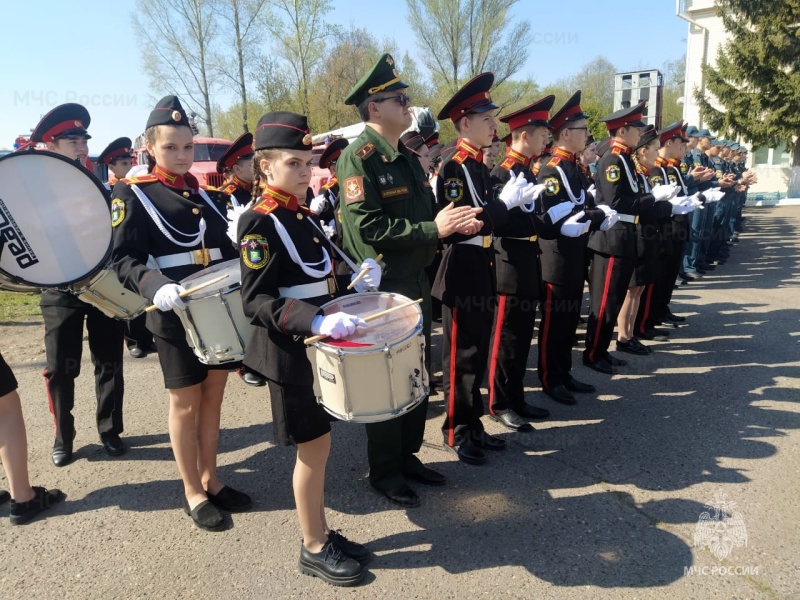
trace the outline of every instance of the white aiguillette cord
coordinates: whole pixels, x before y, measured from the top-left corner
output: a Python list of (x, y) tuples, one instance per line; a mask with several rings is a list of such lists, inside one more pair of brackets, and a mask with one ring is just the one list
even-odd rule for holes
[[(269, 215), (273, 221), (277, 232), (283, 243), (293, 262), (299, 266), (304, 273), (310, 277), (318, 279), (323, 279), (331, 273), (332, 267), (330, 256), (326, 249), (322, 246), (323, 260), (312, 263), (307, 263), (302, 260), (288, 232), (280, 221), (274, 214), (270, 213)], [(313, 267), (320, 264), (318, 269)]]
[[(142, 204), (145, 210), (164, 236), (173, 243), (182, 247), (192, 247), (204, 242), (204, 234), (206, 230), (206, 221), (201, 217), (199, 224), (199, 230), (197, 234), (187, 234), (177, 229), (168, 222), (155, 207), (150, 200), (139, 187), (131, 184), (131, 188)], [(181, 242), (175, 239), (166, 229), (165, 225), (177, 233), (187, 238), (193, 238), (187, 242)]]
[(322, 234), (327, 241), (330, 246), (338, 253), (346, 264), (352, 269), (354, 273), (359, 271), (360, 269), (354, 262), (351, 258), (347, 256), (344, 252), (329, 239), (321, 228), (312, 217), (309, 220), (314, 227)]

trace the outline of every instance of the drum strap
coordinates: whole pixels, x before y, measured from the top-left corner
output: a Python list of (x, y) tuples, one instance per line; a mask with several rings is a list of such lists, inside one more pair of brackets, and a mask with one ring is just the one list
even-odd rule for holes
[[(200, 217), (199, 230), (197, 234), (188, 234), (181, 231), (172, 226), (160, 213), (155, 207), (143, 191), (135, 184), (130, 186), (157, 227), (166, 238), (176, 245), (183, 247), (192, 247), (202, 243), (204, 248), (204, 234), (206, 230), (206, 223), (204, 218)], [(167, 231), (166, 227), (187, 238), (194, 236), (189, 242), (181, 242), (177, 240)]]
[[(332, 265), (330, 256), (325, 248), (321, 247), (323, 258), (320, 262), (307, 263), (302, 260), (289, 234), (283, 225), (273, 213), (268, 214), (273, 220), (277, 232), (287, 250), (292, 261), (299, 266), (304, 273), (310, 277), (319, 279), (324, 278), (330, 274), (332, 270)], [(313, 268), (319, 264), (320, 268)]]

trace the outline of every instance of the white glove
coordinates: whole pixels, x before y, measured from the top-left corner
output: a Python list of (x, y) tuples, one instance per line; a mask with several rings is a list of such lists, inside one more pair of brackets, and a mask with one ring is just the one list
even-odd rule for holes
[(711, 203), (716, 202), (722, 199), (725, 194), (718, 188), (712, 188), (702, 193), (705, 198), (707, 203)]
[(600, 226), (600, 231), (606, 231), (612, 227), (619, 219), (619, 214), (614, 210), (609, 208), (610, 212), (606, 212), (606, 217)]
[(185, 304), (179, 295), (187, 290), (181, 286), (174, 283), (166, 284), (159, 288), (153, 298), (153, 302), (160, 311), (168, 311), (176, 308), (181, 309), (185, 308)]
[[(359, 273), (365, 269), (370, 268), (367, 273), (359, 282), (355, 284), (354, 288), (358, 293), (367, 291), (371, 288), (378, 289), (382, 275), (382, 268), (373, 258), (366, 258), (359, 267)], [(358, 273), (354, 273), (351, 279), (351, 281), (357, 277)]]
[(595, 207), (603, 211), (607, 217), (613, 214), (617, 214), (617, 211), (616, 211), (609, 206), (604, 204), (599, 204)]
[(238, 245), (237, 232), (238, 221), (240, 216), (247, 210), (247, 206), (234, 206), (227, 210), (227, 218), (229, 222), (226, 233), (229, 238), (236, 245)]
[(327, 203), (327, 201), (324, 195), (318, 195), (312, 199), (309, 205), (310, 210), (316, 214), (320, 214), (324, 209)]
[(669, 200), (677, 194), (677, 187), (673, 185), (669, 185), (659, 184), (652, 188), (651, 192), (654, 197), (656, 201), (662, 201)]
[(509, 210), (524, 203), (523, 196), (523, 189), (529, 184), (522, 173), (516, 174), (511, 172), (510, 177), (498, 196), (501, 201), (505, 204)]
[(335, 224), (332, 219), (328, 224), (323, 224), (322, 227), (323, 231), (328, 238), (332, 240), (336, 233)]
[(339, 339), (352, 334), (358, 326), (365, 326), (366, 322), (362, 319), (354, 315), (343, 312), (338, 312), (325, 316), (317, 316), (312, 320), (311, 329), (314, 334), (328, 336), (334, 339)]
[(594, 197), (596, 193), (596, 186), (593, 182), (586, 191), (587, 193), (592, 195)]
[(687, 214), (695, 210), (695, 206), (690, 203), (686, 204), (673, 204), (671, 215), (680, 215)]
[(584, 212), (580, 212), (567, 219), (561, 227), (560, 231), (562, 235), (569, 237), (578, 237), (588, 232), (591, 225), (591, 221), (587, 220), (584, 222), (578, 222), (579, 218), (584, 217)]
[(550, 208), (547, 213), (552, 223), (556, 223), (572, 212), (573, 208), (573, 203), (566, 201), (558, 204)]
[(525, 213), (532, 213), (535, 209), (535, 202), (541, 195), (545, 189), (544, 184), (534, 184), (530, 183), (522, 190), (523, 198), (523, 204), (519, 206)]

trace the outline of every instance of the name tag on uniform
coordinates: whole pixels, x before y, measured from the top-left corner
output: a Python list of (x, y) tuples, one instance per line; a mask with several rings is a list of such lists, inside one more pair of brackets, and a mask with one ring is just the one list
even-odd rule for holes
[(382, 198), (386, 199), (408, 194), (410, 189), (406, 186), (399, 187), (393, 188), (379, 191)]

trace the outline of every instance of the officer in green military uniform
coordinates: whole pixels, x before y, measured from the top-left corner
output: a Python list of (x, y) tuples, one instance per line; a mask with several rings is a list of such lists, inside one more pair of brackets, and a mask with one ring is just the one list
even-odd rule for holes
[[(416, 157), (400, 141), (401, 134), (411, 125), (410, 99), (404, 90), (409, 86), (401, 80), (392, 57), (385, 53), (369, 72), (352, 88), (344, 103), (358, 107), (359, 115), (366, 125), (364, 132), (343, 150), (337, 162), (337, 174), (341, 185), (340, 198), (343, 249), (357, 262), (383, 254), (383, 275), (380, 291), (395, 292), (413, 299), (421, 298), (426, 342), (430, 349), (431, 311), (430, 287), (425, 268), (433, 261), (438, 239), (457, 231), (469, 231), (476, 226), (475, 219), (476, 209), (465, 206), (457, 209), (450, 205), (434, 216), (432, 188)], [(430, 485), (445, 484), (444, 476), (424, 466), (416, 456), (422, 444), (428, 403), (427, 399), (417, 407), (399, 418), (366, 426), (371, 485), (397, 504), (406, 507), (418, 506), (421, 500), (408, 484), (409, 480)], [(430, 365), (428, 350), (425, 363)]]

